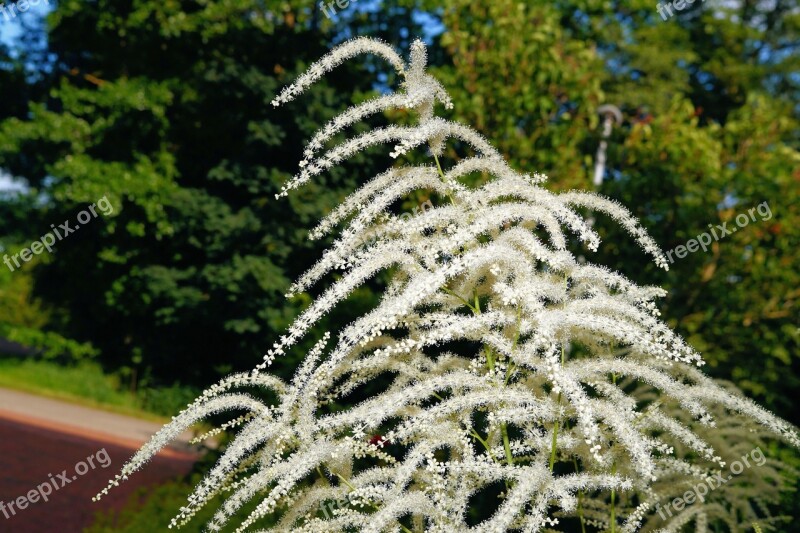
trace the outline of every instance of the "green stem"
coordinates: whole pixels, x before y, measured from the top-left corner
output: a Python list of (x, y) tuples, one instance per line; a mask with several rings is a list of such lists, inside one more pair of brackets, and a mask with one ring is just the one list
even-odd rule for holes
[[(615, 510), (616, 496), (615, 489), (611, 488), (611, 507), (610, 511), (611, 523), (611, 533), (615, 533), (616, 529), (616, 508)], [(616, 386), (617, 378), (616, 373), (612, 371), (612, 383)], [(616, 465), (613, 465), (612, 470), (612, 474), (616, 474)]]
[[(521, 306), (517, 306), (516, 320), (516, 324), (515, 326), (516, 330), (515, 335), (512, 345), (512, 352), (515, 350), (519, 340), (521, 332)], [(507, 385), (510, 378), (513, 373), (513, 369), (514, 365), (513, 361), (509, 360), (509, 364), (507, 368), (506, 375), (504, 382), (504, 385)]]
[(513, 465), (514, 463), (512, 454), (510, 448), (510, 444), (507, 430), (507, 426), (504, 422), (501, 426), (501, 430), (503, 439), (504, 447), (508, 464)]
[[(553, 472), (556, 455), (557, 445), (557, 435), (559, 430), (560, 422), (560, 417), (556, 422), (554, 426), (551, 450), (550, 460), (549, 465), (551, 473)], [(562, 342), (561, 351), (561, 366), (563, 367), (565, 356), (565, 352), (563, 343)], [(560, 391), (557, 398), (557, 404), (560, 409), (562, 395)]]
[(339, 474), (335, 472), (333, 472), (336, 476), (352, 490), (356, 490), (354, 486), (345, 478)]
[[(448, 288), (444, 286), (443, 291), (448, 294), (455, 297), (471, 310), (475, 315), (481, 315), (480, 300), (476, 290), (473, 294), (473, 302), (472, 304), (464, 298)], [(503, 422), (501, 425), (501, 431), (507, 463), (510, 465), (514, 465), (513, 455), (510, 448), (510, 442), (507, 425)], [(493, 351), (489, 346), (484, 346), (484, 352), (487, 362), (488, 369), (494, 372), (495, 364)], [(490, 446), (486, 440), (482, 439), (478, 433), (470, 427), (471, 435), (480, 441), (489, 454), (493, 461), (497, 461), (491, 452)], [(517, 330), (513, 345), (515, 348), (519, 338), (519, 328), (521, 309), (517, 309)], [(506, 372), (504, 383), (507, 383), (510, 377), (513, 363), (509, 362)], [(437, 156), (434, 154), (435, 159), (439, 175), (444, 179), (444, 174)]]
[[(613, 487), (611, 490), (611, 533), (615, 533), (616, 529), (616, 525), (615, 502), (615, 490)], [(616, 474), (616, 466), (614, 465), (612, 469), (612, 474)]]
[(475, 313), (476, 309), (470, 304), (470, 302), (465, 299), (457, 294), (453, 291), (446, 287), (443, 287), (442, 290), (446, 293), (457, 298), (458, 299), (466, 306)]
[[(557, 443), (557, 439), (560, 423), (560, 418), (557, 418), (554, 426), (549, 465), (551, 473), (554, 471), (554, 465), (556, 457)], [(562, 368), (565, 361), (565, 354), (564, 341), (561, 344), (561, 355), (560, 364)], [(568, 278), (566, 270), (564, 273), (564, 283), (565, 295), (568, 288)], [(558, 393), (557, 404), (560, 410), (561, 400), (561, 392)]]
[(490, 348), (484, 347), (484, 352), (486, 356), (487, 360), (487, 365), (490, 371), (494, 371), (494, 359), (492, 351)]
[[(447, 293), (457, 298), (469, 308), (477, 315), (481, 314), (480, 303), (477, 293), (473, 294), (474, 305), (472, 305), (465, 299), (449, 289), (445, 287), (443, 290)], [(511, 452), (509, 438), (506, 424), (501, 424), (501, 430), (506, 458), (509, 465), (513, 465), (513, 456)], [(490, 371), (494, 370), (495, 365), (493, 353), (490, 348), (485, 346), (484, 351), (487, 361), (487, 365)], [(486, 449), (493, 461), (497, 461), (491, 453), (490, 445), (483, 439), (479, 435), (473, 428), (470, 433), (477, 438)], [(505, 380), (508, 380), (508, 372)]]
[[(437, 167), (438, 172), (444, 183), (446, 183), (446, 178), (441, 166), (440, 162), (438, 158), (434, 152), (433, 156), (435, 160)], [(451, 204), (455, 204), (455, 202), (451, 195), (448, 192), (447, 197), (451, 203)]]
[[(470, 434), (474, 437), (483, 445), (490, 457), (494, 462), (498, 462), (492, 453), (491, 448), (487, 441), (491, 439), (491, 432), (485, 441), (474, 428), (470, 427)], [(433, 393), (435, 397), (443, 401), (445, 400), (441, 396), (436, 393)]]
[(494, 462), (498, 462), (492, 453), (490, 446), (487, 441), (480, 437), (480, 436), (474, 428), (470, 428), (471, 434), (474, 437), (483, 445), (490, 457)]
[[(501, 430), (506, 458), (509, 465), (513, 465), (513, 456), (510, 447), (510, 441), (508, 435), (507, 426), (505, 423), (501, 423)], [(490, 371), (493, 371), (495, 367), (493, 352), (490, 347), (484, 346), (484, 350), (487, 360), (487, 365)], [(481, 315), (480, 302), (477, 291), (473, 293), (474, 305), (473, 312), (477, 315)]]
[[(578, 516), (580, 521), (581, 527), (581, 532), (586, 533), (585, 524), (583, 513), (582, 505), (583, 491), (579, 489), (578, 494)], [(573, 461), (575, 468), (576, 473), (580, 470), (577, 462), (577, 458), (573, 457)]]
[[(551, 451), (549, 463), (549, 466), (551, 473), (553, 472), (556, 455), (557, 443), (557, 436), (559, 428), (560, 423), (560, 419), (556, 421), (554, 427), (552, 440), (551, 447)], [(558, 401), (560, 406), (561, 395), (559, 392)]]
[[(350, 482), (338, 473), (331, 471), (335, 475), (346, 485), (353, 491), (356, 490)], [(407, 533), (414, 533), (407, 528), (402, 524), (398, 522), (403, 531)], [(369, 501), (370, 506), (377, 511), (379, 510), (379, 506)]]
[(437, 155), (434, 152), (433, 156), (435, 160), (437, 167), (439, 175), (444, 179), (445, 179), (445, 175), (444, 174), (439, 160)]

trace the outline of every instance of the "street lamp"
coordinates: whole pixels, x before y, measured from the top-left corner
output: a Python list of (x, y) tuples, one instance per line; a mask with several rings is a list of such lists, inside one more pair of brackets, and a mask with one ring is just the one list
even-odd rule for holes
[(622, 122), (622, 112), (615, 106), (610, 104), (606, 104), (599, 107), (597, 111), (603, 118), (603, 128), (601, 140), (597, 151), (594, 171), (593, 184), (596, 190), (602, 184), (606, 160), (607, 140), (611, 133), (614, 121), (619, 126)]

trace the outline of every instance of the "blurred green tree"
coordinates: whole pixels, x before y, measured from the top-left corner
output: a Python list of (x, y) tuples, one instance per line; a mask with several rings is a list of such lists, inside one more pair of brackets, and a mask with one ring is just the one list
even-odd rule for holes
[(800, 12), (797, 1), (745, 3), (733, 8), (698, 2), (665, 23), (650, 0), (619, 1), (569, 0), (553, 3), (504, 0), (450, 0), (441, 14), (445, 30), (440, 43), (450, 56), (438, 73), (455, 100), (455, 115), (488, 135), (519, 169), (548, 173), (552, 188), (591, 188), (591, 173), (599, 138), (597, 107), (608, 102), (623, 109), (625, 121), (612, 135), (602, 193), (620, 200), (638, 216), (667, 251), (767, 200), (773, 215), (770, 220), (758, 220), (702, 251), (676, 261), (667, 275), (646, 265), (634, 243), (623, 233), (598, 219), (598, 227), (607, 242), (599, 261), (643, 281), (664, 286), (671, 292), (663, 306), (666, 318), (702, 352), (716, 376), (735, 380), (743, 389), (797, 424), (800, 420), (793, 406), (793, 392), (800, 384), (800, 345), (798, 299), (800, 251), (800, 153), (798, 149), (798, 81)]
[[(25, 180), (44, 205), (27, 211), (24, 234), (31, 239), (48, 230), (48, 224), (73, 219), (76, 211), (106, 195), (116, 210), (106, 219), (87, 225), (59, 245), (52, 258), (35, 269), (36, 295), (67, 310), (64, 332), (91, 341), (103, 352), (103, 361), (138, 377), (149, 376), (205, 383), (213, 375), (249, 368), (304, 303), (302, 298), (287, 304), (282, 293), (319, 254), (317, 245), (306, 240), (306, 230), (355, 185), (371, 164), (365, 157), (355, 158), (350, 168), (336, 170), (288, 201), (275, 201), (274, 194), (293, 172), (304, 142), (316, 127), (351, 102), (353, 67), (342, 67), (304, 100), (302, 114), (290, 108), (274, 111), (269, 104), (277, 89), (310, 59), (321, 55), (336, 26), (320, 17), (316, 3), (238, 0), (229, 2), (86, 2), (66, 0), (51, 14), (49, 36), (54, 72), (48, 96), (31, 102), (27, 112), (0, 123), (0, 166)], [(354, 314), (371, 298), (366, 288), (353, 299)], [(374, 88), (363, 84), (356, 98), (365, 98)], [(346, 323), (346, 315), (334, 319)]]
[[(420, 19), (441, 20), (444, 31), (432, 53), (441, 77), (456, 101), (455, 116), (488, 133), (518, 168), (547, 172), (554, 188), (588, 188), (599, 136), (598, 105), (612, 102), (623, 109), (626, 121), (612, 135), (603, 192), (629, 206), (667, 250), (767, 200), (774, 218), (753, 223), (702, 251), (676, 261), (667, 275), (649, 269), (629, 240), (599, 219), (608, 246), (599, 260), (648, 282), (665, 285), (671, 291), (664, 308), (667, 318), (703, 352), (717, 376), (731, 378), (785, 417), (798, 421), (790, 406), (791, 391), (798, 386), (798, 233), (798, 26), (797, 0), (725, 7), (699, 2), (664, 22), (650, 1), (567, 0), (558, 2), (449, 0), (443, 4), (418, 0), (352, 5), (335, 21), (328, 20), (313, 1), (281, 2), (98, 3), (90, 5), (71, 0), (60, 3), (51, 20), (50, 48), (57, 60), (44, 79), (49, 87), (25, 109), (20, 71), (3, 71), (12, 107), (0, 129), (0, 165), (29, 180), (32, 194), (44, 195), (50, 202), (24, 225), (43, 228), (107, 194), (117, 208), (113, 218), (93, 226), (60, 247), (54, 260), (36, 270), (37, 290), (49, 303), (69, 307), (68, 334), (95, 341), (114, 363), (151, 367), (158, 373), (199, 377), (202, 362), (226, 354), (220, 373), (255, 358), (298, 308), (282, 301), (283, 288), (314, 258), (317, 248), (304, 241), (305, 228), (354, 185), (361, 171), (336, 172), (288, 202), (274, 202), (272, 194), (294, 169), (291, 161), (313, 127), (347, 103), (336, 87), (352, 73), (344, 66), (309, 98), (303, 114), (266, 108), (277, 87), (331, 42), (356, 33), (379, 35), (401, 44), (419, 30)], [(374, 88), (364, 86), (358, 99)]]

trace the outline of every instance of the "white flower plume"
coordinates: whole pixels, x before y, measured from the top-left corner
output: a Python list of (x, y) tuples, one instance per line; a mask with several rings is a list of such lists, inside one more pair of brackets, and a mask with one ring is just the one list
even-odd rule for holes
[[(323, 219), (310, 235), (317, 239), (341, 227), (339, 239), (288, 291), (289, 296), (308, 290), (336, 269), (339, 277), (295, 321), (251, 373), (234, 375), (209, 389), (162, 430), (127, 463), (110, 487), (134, 472), (181, 431), (199, 419), (224, 411), (235, 411), (225, 428), (239, 428), (220, 460), (196, 488), (172, 524), (182, 525), (215, 496), (225, 494), (209, 527), (214, 532), (230, 523), (240, 532), (275, 523), (268, 531), (538, 531), (597, 511), (582, 508), (582, 494), (609, 505), (608, 495), (648, 490), (666, 470), (675, 443), (691, 449), (699, 461), (721, 462), (713, 447), (695, 429), (714, 425), (713, 412), (736, 412), (795, 445), (800, 444), (795, 429), (754, 404), (713, 383), (693, 367), (704, 364), (700, 356), (659, 319), (654, 299), (665, 294), (660, 288), (640, 286), (607, 268), (578, 261), (569, 249), (571, 240), (595, 251), (601, 240), (579, 209), (605, 213), (623, 226), (661, 268), (668, 268), (662, 252), (626, 208), (608, 199), (584, 192), (551, 193), (542, 187), (545, 177), (515, 172), (485, 138), (470, 128), (435, 116), (436, 104), (452, 106), (444, 87), (426, 72), (426, 50), (422, 41), (413, 42), (408, 66), (391, 47), (375, 39), (358, 38), (336, 47), (273, 100), (276, 106), (290, 101), (343, 61), (368, 52), (386, 60), (404, 80), (398, 92), (381, 96), (345, 111), (320, 130), (306, 147), (300, 169), (277, 196), (282, 196), (367, 147), (390, 142), (394, 158), (425, 146), (434, 160), (426, 165), (401, 165), (375, 176)], [(307, 335), (311, 327), (367, 280), (388, 269), (393, 276), (380, 304), (332, 337), (326, 334), (309, 353), (290, 384), (263, 373), (270, 364)], [(365, 117), (392, 109), (406, 109), (417, 118), (415, 126), (386, 126), (334, 144), (334, 139)], [(391, 208), (417, 190), (443, 201), (403, 221)], [(476, 523), (470, 516), (471, 499), (498, 483), (503, 489), (491, 512)], [(472, 152), (450, 168), (443, 169), (438, 158), (450, 140)], [(380, 384), (379, 392), (354, 405), (347, 397), (367, 384)], [(658, 402), (636, 400), (631, 387), (645, 385), (657, 392)], [(477, 172), (492, 177), (478, 189), (466, 186), (462, 179)], [(650, 509), (642, 503), (626, 521), (634, 530)], [(269, 391), (269, 400), (240, 391)], [(248, 516), (231, 523), (246, 506)], [(625, 519), (621, 505), (614, 521)]]

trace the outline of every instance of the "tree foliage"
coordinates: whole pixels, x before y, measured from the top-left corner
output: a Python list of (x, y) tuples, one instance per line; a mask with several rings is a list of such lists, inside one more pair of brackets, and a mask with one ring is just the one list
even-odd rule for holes
[(445, 32), (440, 40), (452, 59), (437, 71), (453, 93), (454, 116), (469, 122), (485, 134), (499, 132), (498, 146), (516, 169), (535, 168), (550, 175), (552, 188), (591, 188), (590, 174), (599, 140), (597, 106), (608, 103), (620, 106), (626, 119), (610, 138), (607, 170), (601, 191), (629, 206), (664, 250), (672, 249), (705, 232), (766, 201), (774, 215), (768, 220), (753, 222), (703, 251), (675, 261), (666, 275), (641, 262), (636, 249), (623, 240), (619, 231), (600, 218), (597, 225), (612, 244), (601, 252), (604, 264), (669, 289), (664, 309), (665, 318), (703, 352), (716, 376), (731, 378), (784, 415), (797, 422), (792, 392), (798, 385), (798, 271), (788, 265), (798, 264), (800, 186), (797, 109), (798, 2), (744, 2), (735, 7), (702, 2), (664, 22), (650, 1), (602, 2), (587, 0), (549, 3), (453, 0), (442, 10)]
[(33, 100), (26, 115), (9, 119), (0, 125), (0, 162), (11, 173), (27, 181), (31, 195), (45, 195), (46, 205), (26, 212), (28, 240), (52, 223), (71, 218), (76, 210), (106, 195), (116, 209), (110, 218), (92, 224), (59, 245), (52, 259), (36, 269), (37, 295), (67, 310), (66, 333), (91, 341), (102, 350), (105, 363), (152, 370), (156, 376), (204, 381), (203, 377), (229, 371), (260, 355), (271, 332), (283, 327), (304, 303), (286, 305), (281, 296), (314, 248), (304, 241), (300, 227), (329, 210), (369, 164), (364, 158), (285, 204), (271, 198), (288, 176), (289, 161), (297, 156), (297, 141), (330, 116), (330, 108), (350, 97), (335, 89), (358, 68), (346, 69), (315, 90), (299, 115), (292, 108), (276, 113), (266, 107), (282, 79), (324, 50), (324, 42), (308, 9), (312, 2), (292, 4), (242, 1), (219, 3), (100, 2), (91, 6), (79, 1), (65, 1), (51, 14), (50, 47), (56, 58), (52, 89), (45, 99)]

